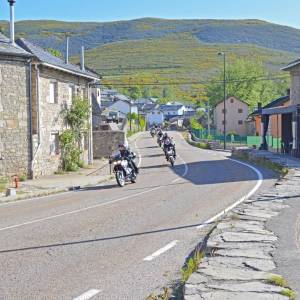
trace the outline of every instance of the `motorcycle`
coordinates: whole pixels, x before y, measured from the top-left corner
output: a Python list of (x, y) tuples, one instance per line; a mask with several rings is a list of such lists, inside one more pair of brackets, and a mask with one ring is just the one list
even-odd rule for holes
[(150, 132), (150, 133), (152, 137), (153, 139), (156, 134), (156, 130), (155, 129), (151, 129)]
[[(127, 159), (125, 159), (119, 155), (109, 159), (110, 166), (111, 165), (113, 164), (113, 172), (115, 173), (115, 177), (117, 182), (120, 187), (124, 187), (126, 183), (127, 182), (136, 183), (137, 177), (137, 175), (133, 168), (130, 165)], [(131, 159), (135, 159), (136, 155), (132, 155)]]
[(173, 147), (169, 147), (165, 149), (165, 154), (167, 161), (169, 161), (170, 162), (172, 167), (174, 167), (176, 159), (174, 151), (174, 148)]
[(158, 136), (157, 138), (157, 142), (160, 148), (161, 147), (162, 147), (163, 140), (163, 136), (161, 135), (162, 136)]

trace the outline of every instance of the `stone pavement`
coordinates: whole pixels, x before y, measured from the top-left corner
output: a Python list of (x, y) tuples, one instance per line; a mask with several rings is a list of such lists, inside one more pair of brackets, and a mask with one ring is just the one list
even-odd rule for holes
[(63, 174), (54, 175), (42, 177), (38, 179), (32, 180), (28, 180), (20, 183), (20, 188), (17, 189), (17, 195), (13, 196), (5, 197), (5, 194), (0, 194), (0, 202), (8, 202), (49, 195), (67, 191), (74, 190), (89, 186), (96, 185), (100, 183), (108, 180), (112, 177), (110, 174), (109, 165), (107, 159), (103, 159), (101, 160), (95, 160), (93, 166), (80, 170), (76, 172), (71, 172)]
[(220, 300), (249, 299), (253, 300), (268, 299), (273, 300), (294, 299), (289, 292), (289, 288), (299, 293), (300, 283), (300, 161), (267, 152), (256, 151), (251, 153), (252, 157), (265, 157), (272, 161), (289, 167), (289, 174), (266, 192), (261, 193), (248, 200), (235, 209), (222, 220), (218, 224), (207, 242), (206, 255), (199, 267), (197, 272), (191, 275), (185, 286), (185, 300), (208, 299)]

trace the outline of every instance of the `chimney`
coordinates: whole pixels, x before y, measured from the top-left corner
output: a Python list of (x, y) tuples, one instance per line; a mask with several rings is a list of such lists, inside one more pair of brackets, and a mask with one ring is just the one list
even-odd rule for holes
[(81, 49), (81, 57), (80, 62), (82, 72), (83, 71), (85, 71), (85, 59), (84, 46), (82, 46)]
[(8, 0), (10, 7), (10, 43), (14, 45), (15, 43), (15, 26), (14, 22), (15, 24), (14, 8), (15, 0)]
[(68, 64), (69, 62), (69, 38), (70, 37), (66, 36), (66, 50), (65, 59), (65, 63)]

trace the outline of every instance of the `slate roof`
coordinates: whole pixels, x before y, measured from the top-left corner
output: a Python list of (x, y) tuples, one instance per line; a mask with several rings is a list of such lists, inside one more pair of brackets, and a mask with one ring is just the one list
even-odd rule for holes
[(68, 63), (68, 65), (64, 60), (54, 56), (40, 47), (30, 42), (23, 38), (21, 38), (16, 41), (19, 46), (33, 55), (41, 62), (45, 64), (47, 64), (55, 68), (56, 67), (60, 69), (64, 70), (67, 72), (75, 73), (77, 75), (90, 78), (93, 79), (99, 79), (99, 75), (93, 72), (87, 70), (83, 71), (79, 66)]
[(28, 58), (32, 56), (31, 54), (23, 49), (17, 45), (12, 45), (7, 37), (0, 33), (0, 54), (8, 55), (11, 56), (24, 57), (28, 57)]
[[(286, 102), (290, 100), (290, 96), (288, 95), (286, 96), (284, 96), (274, 100), (263, 107), (261, 108), (264, 109), (272, 108), (276, 107), (281, 106)], [(250, 116), (261, 115), (261, 111), (259, 110), (255, 110), (254, 112), (250, 114)]]
[(185, 105), (161, 105), (160, 108), (161, 110), (166, 111), (177, 111), (183, 107)]
[(300, 59), (296, 59), (298, 60), (293, 61), (286, 66), (282, 68), (281, 69), (281, 70), (286, 71), (288, 71), (292, 68), (300, 64)]

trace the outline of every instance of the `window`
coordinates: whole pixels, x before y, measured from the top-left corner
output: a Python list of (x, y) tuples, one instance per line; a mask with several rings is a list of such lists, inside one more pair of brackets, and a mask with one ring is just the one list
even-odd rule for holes
[(58, 155), (59, 153), (59, 134), (57, 133), (51, 133), (50, 138), (50, 155)]
[(238, 113), (241, 113), (239, 114), (243, 113), (243, 109), (238, 109)]
[(231, 98), (230, 101), (232, 103), (234, 103), (234, 98)]
[(49, 103), (57, 103), (57, 82), (52, 81), (50, 82), (49, 91)]
[(74, 89), (73, 85), (69, 85), (68, 91), (69, 93), (69, 101), (71, 104), (74, 96)]
[(243, 125), (244, 122), (241, 120), (239, 120), (238, 123), (239, 125)]

